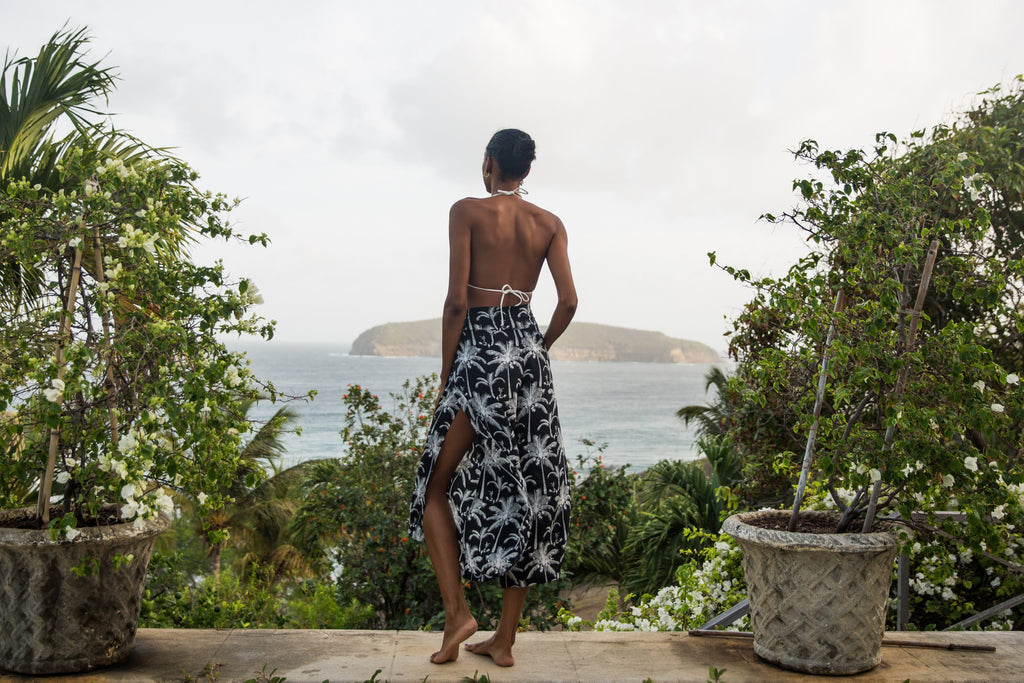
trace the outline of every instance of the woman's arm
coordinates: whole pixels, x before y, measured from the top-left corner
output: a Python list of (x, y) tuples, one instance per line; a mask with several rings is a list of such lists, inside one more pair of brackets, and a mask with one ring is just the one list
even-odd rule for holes
[(564, 226), (557, 218), (556, 231), (549, 246), (546, 258), (556, 289), (558, 300), (551, 319), (544, 336), (544, 340), (546, 347), (550, 348), (566, 329), (571, 321), (576, 311), (578, 300), (572, 276), (567, 250), (567, 235)]
[(450, 248), (449, 285), (442, 316), (442, 343), (441, 390), (445, 386), (451, 369), (467, 310), (467, 290), (470, 268), (470, 223), (465, 199), (451, 206), (449, 221), (449, 244)]

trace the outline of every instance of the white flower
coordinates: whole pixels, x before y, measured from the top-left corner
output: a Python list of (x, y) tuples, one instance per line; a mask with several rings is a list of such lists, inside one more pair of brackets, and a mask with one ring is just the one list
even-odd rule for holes
[(132, 502), (134, 498), (142, 493), (141, 489), (136, 483), (128, 483), (123, 486), (120, 492), (123, 499), (127, 502)]
[(969, 158), (967, 153), (965, 152), (960, 152), (957, 156), (957, 161), (961, 161), (959, 162), (965, 161)]
[(975, 181), (983, 179), (980, 174), (976, 173), (963, 178), (963, 184), (964, 188), (969, 194), (973, 201), (978, 201), (982, 195), (975, 185)]
[(245, 293), (249, 302), (253, 304), (263, 304), (264, 300), (257, 286), (252, 281), (247, 281), (248, 285)]
[(65, 529), (65, 535), (68, 541), (72, 541), (80, 535), (81, 531), (76, 528), (69, 527)]
[(121, 512), (124, 519), (131, 519), (137, 516), (139, 511), (140, 505), (136, 500), (130, 500), (121, 506)]
[(997, 403), (992, 403), (991, 406), (991, 410), (995, 413), (1004, 413), (1004, 405)]
[(110, 470), (118, 475), (121, 479), (125, 479), (128, 475), (126, 463), (121, 460), (111, 459), (109, 462)]
[(869, 473), (871, 482), (875, 482), (881, 480), (881, 474), (878, 469), (872, 468)]
[(954, 484), (954, 478), (951, 474), (947, 474), (942, 476), (942, 486), (947, 488), (951, 488)]
[(980, 380), (979, 380), (974, 383), (971, 385), (975, 388), (980, 392), (984, 392), (986, 386), (984, 381)]
[(205, 504), (206, 501), (208, 497), (207, 496), (204, 492), (200, 492), (197, 497), (198, 500), (200, 504), (201, 505)]
[(967, 470), (974, 472), (978, 471), (977, 458), (972, 456), (967, 456), (964, 461), (964, 465)]
[(156, 508), (168, 515), (172, 513), (174, 505), (173, 506), (173, 501), (169, 495), (162, 490), (157, 496), (154, 502)]
[(66, 471), (62, 471), (55, 476), (55, 481), (60, 484), (66, 484), (71, 478), (70, 473)]
[(118, 451), (124, 454), (126, 454), (134, 450), (138, 445), (138, 441), (133, 434), (130, 432), (120, 437), (118, 444)]
[(53, 403), (61, 403), (63, 399), (63, 392), (65, 389), (65, 383), (59, 379), (53, 379), (51, 382), (51, 388), (45, 389), (43, 391), (44, 397), (49, 401)]
[(861, 463), (857, 465), (856, 471), (858, 474), (862, 474), (866, 472), (867, 471), (867, 467), (865, 464)]
[(1005, 505), (1002, 504), (993, 509), (992, 513), (992, 517), (998, 520), (1002, 519), (1005, 515)]
[(1019, 383), (1019, 376), (1015, 373), (1009, 373), (1006, 378), (1006, 383), (1009, 385), (1015, 385)]
[(225, 383), (230, 387), (234, 387), (241, 383), (241, 380), (239, 376), (238, 369), (235, 365), (229, 365), (225, 371)]

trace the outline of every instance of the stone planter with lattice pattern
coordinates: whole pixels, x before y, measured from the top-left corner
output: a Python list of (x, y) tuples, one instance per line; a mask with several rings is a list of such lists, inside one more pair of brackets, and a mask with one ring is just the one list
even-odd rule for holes
[(4, 527), (6, 520), (34, 515), (34, 509), (0, 511), (0, 670), (31, 674), (69, 673), (114, 664), (126, 658), (134, 646), (146, 573), (156, 536), (168, 527), (169, 519), (164, 516), (141, 525), (129, 524), (82, 528), (79, 536), (72, 541), (53, 541), (48, 530), (30, 530)]
[[(818, 674), (852, 674), (872, 669), (881, 662), (881, 644), (885, 628), (886, 607), (897, 548), (894, 526), (875, 525), (883, 531), (864, 534), (794, 533), (763, 528), (758, 523), (771, 518), (789, 520), (789, 511), (759, 511), (735, 515), (724, 521), (723, 530), (736, 539), (743, 553), (743, 564), (748, 590), (755, 653), (767, 661), (788, 669)], [(805, 512), (802, 517), (819, 517), (837, 521), (839, 517), (823, 512)]]

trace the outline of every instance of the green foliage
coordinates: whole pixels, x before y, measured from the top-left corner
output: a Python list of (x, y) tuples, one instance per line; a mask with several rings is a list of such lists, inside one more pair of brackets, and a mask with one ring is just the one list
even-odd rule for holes
[[(590, 624), (566, 611), (561, 616), (568, 630), (578, 630), (584, 626), (590, 626), (595, 630), (618, 631), (648, 631), (687, 630), (699, 627), (711, 618), (740, 602), (745, 597), (746, 589), (742, 571), (740, 551), (731, 537), (694, 530), (691, 534), (700, 539), (685, 551), (673, 581), (652, 594), (647, 593), (629, 603), (634, 596), (627, 596), (625, 609), (621, 604), (617, 590), (610, 592), (605, 608), (594, 623)], [(743, 629), (747, 623), (745, 617), (732, 625), (731, 629)]]
[[(1024, 327), (1018, 310), (1024, 294), (1024, 246), (1020, 237), (1020, 174), (1006, 172), (1024, 162), (1023, 126), (1008, 133), (997, 128), (1024, 123), (1024, 92), (1019, 81), (1007, 92), (994, 90), (953, 126), (941, 126), (901, 142), (892, 134), (878, 134), (874, 150), (822, 151), (814, 140), (802, 143), (796, 157), (815, 166), (819, 175), (794, 183), (804, 202), (794, 211), (767, 219), (805, 230), (812, 250), (780, 277), (750, 281), (754, 295), (734, 324), (729, 353), (740, 363), (729, 383), (736, 409), (727, 433), (748, 464), (747, 472), (771, 472), (742, 490), (751, 505), (760, 497), (788, 498), (812, 422), (819, 368), (830, 324), (835, 326), (835, 340), (829, 348), (828, 384), (817, 437), (815, 476), (843, 515), (843, 526), (864, 515), (873, 481), (881, 480), (880, 505), (908, 517), (913, 510), (960, 509), (969, 519), (963, 528), (946, 523), (946, 532), (1004, 549), (1005, 523), (1021, 523), (1024, 449), (1024, 395), (1018, 378), (1024, 359)], [(934, 239), (940, 246), (916, 341), (907, 349), (911, 310), (921, 285), (926, 251)], [(849, 301), (834, 314), (833, 302), (841, 289)]]
[(375, 618), (372, 606), (358, 603), (352, 598), (345, 599), (336, 582), (328, 580), (307, 580), (301, 582), (290, 592), (287, 604), (287, 611), (289, 618), (287, 628), (331, 629), (349, 629), (366, 628), (373, 624)]
[(288, 619), (281, 608), (282, 602), (268, 572), (251, 572), (248, 577), (242, 578), (230, 571), (223, 571), (219, 577), (186, 575), (177, 563), (177, 557), (155, 553), (151, 563), (141, 610), (140, 625), (155, 628), (284, 628)]
[(575, 468), (570, 471), (570, 482), (572, 489), (572, 504), (571, 527), (563, 567), (576, 583), (603, 577), (622, 582), (626, 568), (622, 560), (623, 550), (635, 518), (633, 499), (634, 477), (628, 473), (629, 466), (605, 467), (603, 460), (604, 445), (598, 445), (588, 439), (580, 439), (587, 452), (577, 456)]
[[(1024, 592), (1024, 572), (1006, 559), (985, 551), (977, 555), (969, 544), (942, 535), (919, 533), (918, 539), (907, 549), (911, 565), (910, 580), (909, 620), (911, 627), (918, 630), (945, 630), (962, 620)], [(1017, 608), (1003, 612), (970, 628), (987, 630), (1020, 630), (1024, 623), (1024, 614)], [(896, 618), (896, 597), (890, 601), (889, 623), (894, 626)], [(1008, 547), (1015, 551), (1019, 549), (1019, 538), (1006, 539)]]
[[(341, 435), (347, 446), (345, 457), (315, 462), (304, 487), (308, 495), (292, 521), (292, 532), (297, 544), (319, 572), (335, 569), (341, 599), (372, 606), (376, 614), (375, 627), (406, 629), (441, 626), (444, 610), (424, 545), (410, 540), (407, 528), (411, 493), (436, 394), (436, 375), (405, 382), (402, 393), (391, 395), (392, 407), (388, 410), (368, 388), (353, 384), (342, 398), (347, 411)], [(554, 624), (562, 582), (531, 588), (524, 611), (526, 621), (539, 629)], [(501, 601), (499, 585), (468, 583), (467, 597), (482, 629), (496, 624)]]
[(188, 557), (188, 553), (179, 551), (166, 554), (156, 551), (151, 562), (142, 605), (140, 626), (155, 628), (365, 628), (374, 622), (372, 607), (352, 602), (339, 602), (337, 585), (329, 579), (307, 580), (296, 583), (276, 581), (271, 567), (253, 567), (243, 576), (227, 568), (217, 576), (207, 573), (193, 573), (194, 569), (209, 570), (205, 563)]
[[(61, 501), (56, 533), (73, 539), (82, 523), (106, 504), (116, 504), (124, 521), (150, 518), (173, 507), (168, 491), (190, 491), (208, 512), (222, 507), (231, 496), (219, 486), (238, 470), (242, 437), (253, 428), (240, 407), (263, 392), (277, 394), (252, 376), (244, 355), (228, 351), (220, 339), (247, 333), (271, 338), (274, 326), (249, 312), (261, 300), (254, 283), (229, 277), (220, 265), (194, 264), (183, 246), (198, 239), (221, 239), (266, 245), (265, 235), (240, 235), (228, 226), (227, 215), (236, 203), (197, 188), (197, 174), (182, 163), (89, 119), (98, 114), (93, 100), (108, 95), (114, 72), (84, 59), (86, 32), (65, 30), (55, 34), (33, 59), (5, 59), (0, 87), (0, 315), (0, 506), (18, 506), (34, 491), (41, 500), (55, 492)], [(59, 141), (52, 141), (54, 125), (70, 122), (75, 131)], [(51, 444), (56, 444), (55, 463), (47, 462)], [(40, 505), (40, 522), (45, 522), (50, 510)], [(264, 472), (253, 471), (253, 484)]]
[[(712, 477), (697, 462), (661, 461), (640, 474), (629, 474), (626, 468), (607, 468), (603, 465), (600, 448), (580, 456), (573, 472), (573, 524), (566, 556), (566, 568), (576, 583), (597, 579), (611, 579), (633, 594), (652, 593), (672, 582), (678, 567), (686, 561), (687, 554), (699, 551), (707, 545), (708, 534), (717, 534), (724, 511), (732, 505), (733, 497), (729, 487), (739, 475), (739, 460), (725, 437), (708, 436), (700, 440), (711, 466)], [(594, 443), (583, 439), (584, 446), (593, 449)]]
[(639, 515), (624, 550), (630, 562), (622, 584), (633, 594), (651, 593), (671, 582), (685, 552), (698, 550), (702, 547), (705, 535), (693, 532), (717, 533), (720, 525), (722, 506), (714, 486), (699, 463), (679, 461), (660, 461), (641, 475), (637, 492)]

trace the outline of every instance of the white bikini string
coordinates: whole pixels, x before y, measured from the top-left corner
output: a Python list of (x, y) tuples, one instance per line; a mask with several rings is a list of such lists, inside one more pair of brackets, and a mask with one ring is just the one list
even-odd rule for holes
[(467, 283), (469, 287), (482, 291), (501, 293), (501, 297), (499, 302), (499, 306), (502, 326), (504, 325), (504, 300), (506, 295), (511, 295), (517, 297), (519, 305), (529, 303), (532, 293), (514, 289), (508, 284), (503, 285), (501, 289), (497, 289), (480, 287)]
[(492, 196), (499, 195), (508, 196), (514, 195), (522, 197), (522, 195), (529, 194), (527, 190), (521, 186), (520, 186), (513, 190), (496, 190), (490, 194)]

